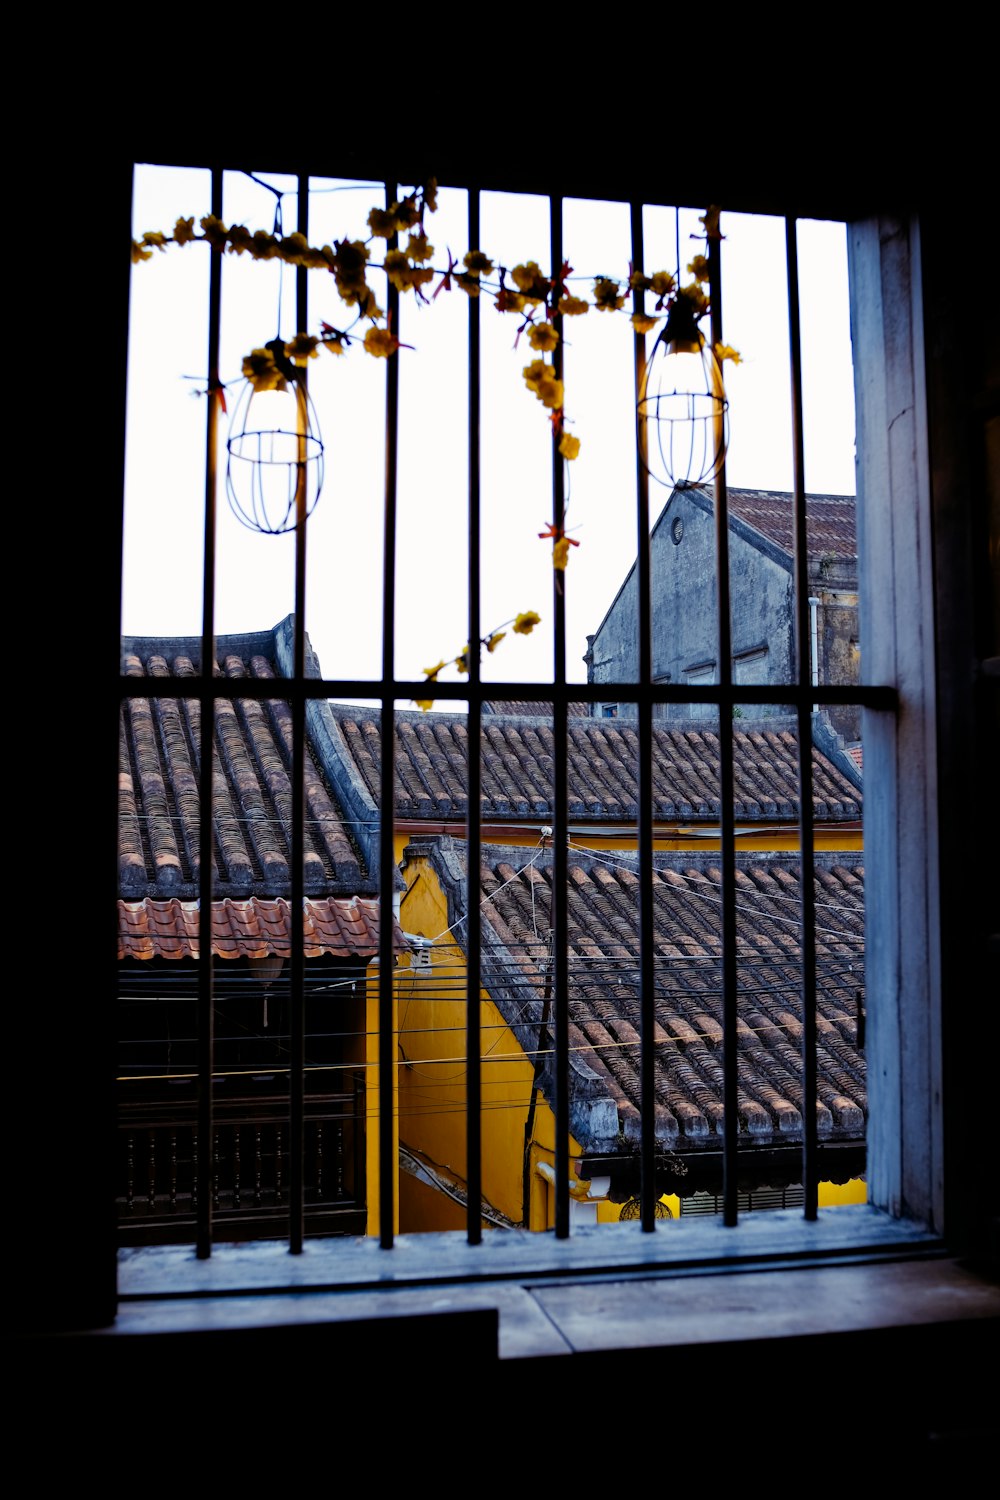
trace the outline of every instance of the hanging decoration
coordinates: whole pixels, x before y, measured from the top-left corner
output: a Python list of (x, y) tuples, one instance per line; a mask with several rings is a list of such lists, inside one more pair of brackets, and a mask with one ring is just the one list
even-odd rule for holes
[[(728, 402), (722, 374), (723, 360), (741, 361), (737, 351), (718, 342), (714, 348), (698, 324), (710, 313), (710, 266), (707, 256), (698, 253), (686, 267), (693, 280), (683, 287), (665, 272), (649, 279), (640, 272), (632, 274), (630, 285), (635, 292), (658, 292), (657, 310), (665, 308), (666, 315), (643, 373), (637, 405), (641, 457), (649, 476), (667, 487), (702, 485), (715, 478), (723, 466), (728, 446)], [(701, 218), (706, 240), (720, 240), (718, 209), (711, 209)], [(643, 331), (650, 331), (650, 321), (637, 312), (632, 321)]]
[(279, 337), (250, 353), (243, 362), (244, 381), (233, 411), (227, 443), (226, 489), (230, 505), (238, 520), (248, 528), (268, 535), (289, 532), (312, 513), (321, 493), (324, 476), (324, 448), (314, 407), (308, 393), (304, 366), (319, 341), (300, 336), (287, 345)]

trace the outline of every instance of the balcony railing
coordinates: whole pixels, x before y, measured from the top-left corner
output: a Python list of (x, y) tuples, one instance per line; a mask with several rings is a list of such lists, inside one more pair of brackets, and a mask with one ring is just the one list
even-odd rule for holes
[[(209, 1195), (217, 1240), (288, 1237), (291, 1163), (287, 1097), (227, 1099), (216, 1104), (212, 1129), (211, 1167), (207, 1182), (201, 1167), (197, 1100), (123, 1098), (119, 1104), (116, 1194), (120, 1244), (129, 1245), (191, 1241), (204, 1193)], [(366, 1213), (365, 1152), (365, 1084), (363, 1072), (352, 1074), (350, 1091), (308, 1095), (305, 1102), (304, 1139), (304, 1207), (306, 1234), (364, 1234)]]

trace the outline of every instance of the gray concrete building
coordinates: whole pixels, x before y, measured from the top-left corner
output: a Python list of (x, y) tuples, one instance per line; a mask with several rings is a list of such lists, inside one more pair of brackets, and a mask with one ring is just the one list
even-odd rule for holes
[[(733, 667), (735, 682), (772, 687), (793, 681), (798, 671), (795, 648), (792, 496), (787, 493), (730, 488), (730, 572)], [(713, 497), (705, 489), (676, 487), (653, 527), (651, 542), (651, 588), (654, 682), (692, 686), (719, 681)], [(808, 495), (807, 501), (810, 595), (810, 670), (817, 685), (858, 683), (860, 660), (854, 496)], [(594, 635), (588, 637), (587, 665), (589, 683), (638, 681), (637, 572), (634, 564)], [(859, 739), (859, 713), (854, 708), (832, 707), (827, 711), (832, 727), (848, 745)], [(715, 717), (711, 704), (689, 703), (660, 704), (656, 711), (663, 718), (688, 721)], [(629, 716), (636, 708), (616, 694), (592, 706), (595, 716)], [(778, 701), (748, 709), (748, 717), (759, 718), (791, 711)]]

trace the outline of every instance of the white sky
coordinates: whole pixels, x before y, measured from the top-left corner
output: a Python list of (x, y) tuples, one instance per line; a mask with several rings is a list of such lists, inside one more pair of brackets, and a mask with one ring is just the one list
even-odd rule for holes
[[(205, 401), (193, 395), (206, 381), (209, 249), (195, 244), (172, 248), (133, 269), (126, 481), (125, 579), (122, 630), (128, 634), (200, 634)], [(405, 677), (461, 651), (466, 641), (467, 300), (457, 289), (422, 307), (405, 294), (398, 333), (414, 350), (401, 350), (396, 676)], [(326, 677), (379, 676), (386, 364), (354, 346), (339, 360), (323, 352), (309, 367), (310, 390), (326, 447), (326, 483), (308, 531), (307, 630)], [(523, 384), (521, 369), (534, 356), (525, 339), (513, 350), (518, 318), (498, 315), (486, 296), (482, 300), (482, 621), (484, 634), (529, 607), (544, 618), (530, 638), (509, 637), (483, 664), (484, 679), (552, 677), (552, 578), (550, 545), (536, 536), (551, 519), (551, 443), (546, 411)], [(633, 339), (628, 317), (591, 311), (584, 318), (564, 320), (566, 415), (582, 446), (571, 473), (567, 528), (578, 540), (567, 571), (567, 675), (583, 682), (586, 635), (596, 630), (635, 557)], [(742, 352), (744, 365), (726, 367), (730, 412), (729, 485), (786, 490), (792, 485), (784, 221), (723, 212), (723, 338)], [(799, 230), (807, 490), (826, 493), (854, 492), (854, 412), (844, 225), (804, 221)], [(225, 497), (225, 424), (220, 431), (216, 633), (269, 629), (293, 608), (293, 538), (255, 535), (236, 522)], [(237, 382), (243, 355), (277, 333), (279, 265), (224, 257), (221, 378)], [(626, 278), (630, 254), (627, 204), (566, 200), (563, 249), (584, 291), (597, 273)], [(507, 266), (533, 258), (549, 270), (547, 199), (484, 193), (480, 249)], [(207, 171), (137, 168), (134, 229), (171, 231), (176, 218), (209, 211), (210, 180)], [(385, 202), (382, 187), (314, 180), (310, 208), (310, 242), (367, 237), (367, 211)], [(437, 267), (468, 250), (465, 193), (445, 189), (425, 225)], [(271, 230), (275, 198), (244, 175), (227, 174), (223, 219)], [(645, 210), (646, 271), (676, 270), (673, 210)], [(327, 272), (309, 277), (309, 332), (318, 333), (321, 318), (342, 328), (350, 319)], [(704, 205), (681, 213), (681, 270), (701, 247), (690, 238)], [(294, 270), (284, 268), (281, 335), (294, 334)], [(283, 199), (285, 233), (296, 226), (297, 204), (294, 194)], [(651, 485), (654, 520), (668, 492)], [(384, 277), (372, 271), (370, 281), (384, 307)]]

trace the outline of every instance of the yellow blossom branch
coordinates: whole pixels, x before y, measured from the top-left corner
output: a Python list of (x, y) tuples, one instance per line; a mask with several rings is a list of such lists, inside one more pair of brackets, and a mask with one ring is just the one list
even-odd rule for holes
[[(387, 208), (373, 207), (367, 216), (370, 240), (336, 239), (332, 245), (312, 246), (299, 231), (286, 236), (224, 223), (210, 213), (199, 220), (200, 234), (196, 233), (194, 217), (178, 217), (172, 235), (150, 230), (132, 242), (132, 263), (143, 263), (172, 244), (182, 246), (201, 241), (217, 251), (265, 261), (275, 259), (292, 266), (324, 270), (333, 276), (340, 299), (370, 325), (360, 343), (369, 356), (390, 358), (403, 346), (388, 327), (366, 275), (380, 269), (400, 295), (412, 291), (418, 300), (429, 301), (423, 289), (438, 278), (432, 300), (456, 287), (470, 297), (492, 294), (496, 311), (522, 317), (514, 345), (525, 331), (532, 350), (540, 356), (523, 368), (525, 384), (547, 410), (558, 452), (567, 463), (578, 458), (581, 439), (565, 430), (564, 383), (544, 356), (556, 350), (560, 337), (554, 318), (584, 316), (590, 308), (615, 314), (624, 310), (628, 292), (649, 292), (657, 298), (653, 315), (637, 311), (627, 314), (637, 335), (651, 334), (664, 319), (669, 332), (671, 317), (693, 329), (710, 311), (708, 257), (696, 253), (686, 267), (693, 281), (680, 287), (678, 273), (661, 270), (649, 275), (630, 265), (627, 277), (593, 276), (590, 299), (570, 293), (567, 283), (573, 272), (568, 261), (547, 277), (536, 260), (521, 261), (509, 271), (500, 264), (497, 279), (489, 280), (498, 265), (482, 248), (469, 249), (460, 261), (448, 251), (448, 269), (433, 268), (434, 249), (424, 230), (424, 212), (436, 212), (437, 185), (433, 178)], [(302, 368), (323, 349), (340, 356), (352, 342), (348, 333), (323, 322), (319, 337), (300, 331), (283, 349), (292, 364)], [(243, 360), (243, 373), (260, 390), (283, 388), (282, 375), (268, 349), (255, 349)], [(693, 239), (721, 239), (719, 207), (711, 205), (699, 220), (704, 232)], [(407, 232), (406, 248), (387, 247), (381, 264), (371, 261), (371, 241), (388, 240)], [(553, 566), (564, 570), (570, 546), (580, 544), (562, 534), (553, 538)], [(742, 362), (739, 352), (718, 342), (714, 350), (718, 361)], [(502, 636), (502, 631), (482, 640), (490, 651)], [(467, 649), (451, 662), (467, 671)], [(426, 674), (431, 681), (447, 663)]]
[[(529, 610), (518, 614), (480, 639), (480, 649), (485, 648), (491, 655), (506, 636), (508, 627), (517, 635), (529, 635), (542, 618), (535, 611)], [(453, 658), (439, 661), (435, 666), (422, 669), (428, 685), (439, 680), (439, 674), (450, 666), (455, 666), (461, 675), (469, 675), (469, 647), (468, 642), (464, 649)], [(412, 700), (423, 712), (432, 707), (435, 700), (431, 698)]]

